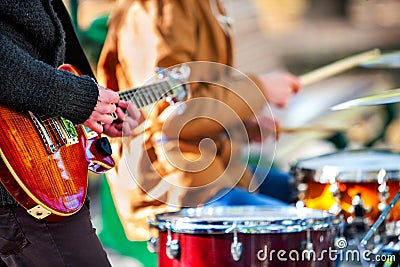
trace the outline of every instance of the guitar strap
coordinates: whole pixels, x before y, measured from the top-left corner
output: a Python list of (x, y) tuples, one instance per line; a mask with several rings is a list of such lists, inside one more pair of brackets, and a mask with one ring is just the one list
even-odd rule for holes
[(71, 20), (71, 18), (62, 0), (53, 0), (52, 3), (55, 12), (60, 20), (66, 35), (66, 55), (65, 62), (66, 62), (75, 66), (85, 75), (95, 78), (94, 73), (88, 60), (80, 43), (76, 32)]

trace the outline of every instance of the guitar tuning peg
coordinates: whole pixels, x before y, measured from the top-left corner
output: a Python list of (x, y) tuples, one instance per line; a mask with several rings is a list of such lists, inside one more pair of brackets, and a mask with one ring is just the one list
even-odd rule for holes
[(174, 67), (170, 70), (166, 68), (157, 67), (156, 70), (157, 77), (160, 79), (164, 79), (168, 77), (173, 78), (171, 79), (177, 80), (182, 82), (187, 81), (190, 75), (191, 71), (190, 67), (186, 64), (181, 64)]
[(178, 80), (182, 82), (187, 81), (190, 75), (191, 71), (190, 67), (186, 64), (180, 64), (180, 65), (173, 68), (169, 74), (173, 79)]
[(157, 78), (161, 80), (165, 79), (168, 75), (168, 70), (165, 68), (157, 67), (156, 70)]

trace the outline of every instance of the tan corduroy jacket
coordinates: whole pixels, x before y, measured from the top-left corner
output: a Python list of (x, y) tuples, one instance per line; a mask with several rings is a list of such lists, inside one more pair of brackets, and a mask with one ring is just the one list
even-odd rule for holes
[(114, 157), (118, 165), (107, 174), (114, 201), (128, 238), (135, 240), (145, 240), (148, 236), (147, 217), (155, 213), (161, 213), (185, 207), (202, 205), (217, 193), (221, 188), (239, 186), (247, 188), (252, 177), (241, 159), (243, 148), (242, 143), (248, 142), (246, 133), (241, 122), (261, 111), (265, 104), (265, 98), (256, 79), (247, 79), (240, 75), (226, 79), (226, 76), (216, 75), (215, 63), (210, 63), (210, 68), (204, 61), (219, 63), (232, 66), (232, 42), (229, 32), (230, 26), (220, 3), (215, 0), (123, 0), (117, 2), (110, 18), (108, 35), (99, 60), (97, 74), (99, 83), (109, 88), (121, 91), (140, 86), (154, 74), (157, 67), (168, 67), (185, 62), (202, 61), (198, 69), (196, 63), (189, 63), (198, 79), (219, 79), (223, 86), (217, 86), (210, 83), (193, 84), (189, 85), (190, 97), (185, 103), (174, 108), (162, 101), (152, 107), (146, 116), (146, 121), (131, 136), (113, 140)]

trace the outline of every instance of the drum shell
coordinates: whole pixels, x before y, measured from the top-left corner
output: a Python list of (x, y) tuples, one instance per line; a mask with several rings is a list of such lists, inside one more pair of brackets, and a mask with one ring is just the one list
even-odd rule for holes
[[(343, 214), (346, 219), (350, 216), (352, 216), (351, 208), (352, 204), (352, 199), (356, 194), (360, 194), (362, 199), (363, 199), (364, 205), (367, 211), (365, 217), (370, 219), (372, 223), (375, 222), (381, 213), (378, 207), (380, 201), (378, 193), (379, 184), (375, 182), (364, 182), (360, 183), (352, 182), (339, 182), (339, 188), (340, 200), (338, 203), (342, 209), (341, 214)], [(311, 180), (306, 180), (308, 185), (308, 189), (303, 198), (305, 203), (306, 207), (314, 209), (327, 210), (335, 203), (335, 199), (330, 193), (329, 184), (321, 184)], [(399, 182), (397, 181), (387, 181), (388, 195), (387, 203), (389, 203), (400, 189)], [(386, 218), (387, 221), (400, 221), (400, 204), (398, 201), (394, 206)]]
[[(159, 231), (158, 249), (158, 266), (167, 267), (181, 267), (185, 266), (204, 267), (247, 267), (254, 266), (289, 267), (293, 266), (300, 267), (324, 267), (333, 266), (332, 258), (328, 253), (333, 250), (334, 239), (337, 234), (333, 228), (318, 230), (310, 230), (310, 238), (313, 245), (312, 249), (315, 253), (317, 261), (292, 261), (289, 257), (289, 253), (296, 258), (296, 250), (301, 260), (307, 237), (307, 231), (287, 233), (238, 233), (238, 242), (242, 242), (243, 252), (239, 261), (235, 261), (231, 254), (231, 245), (233, 241), (233, 234), (201, 234), (171, 233), (172, 239), (179, 240), (180, 252), (177, 258), (170, 259), (166, 253), (166, 247), (168, 235), (167, 231)], [(286, 258), (288, 261), (280, 261), (277, 256), (278, 251), (285, 250), (285, 254), (280, 258)], [(325, 254), (321, 255), (322, 250)]]
[[(358, 194), (362, 201), (362, 205), (365, 209), (365, 213), (364, 217), (371, 223), (375, 222), (381, 214), (380, 204), (388, 204), (396, 194), (400, 188), (400, 155), (388, 151), (366, 150), (349, 150), (300, 160), (291, 165), (291, 173), (297, 182), (298, 192), (298, 197), (304, 204), (307, 208), (330, 211), (337, 205), (341, 209), (339, 214), (343, 215), (346, 220), (350, 217), (354, 217), (353, 210), (353, 200)], [(400, 203), (396, 203), (387, 217), (386, 221), (400, 221)], [(385, 173), (384, 179), (384, 183), (378, 179), (381, 172)]]

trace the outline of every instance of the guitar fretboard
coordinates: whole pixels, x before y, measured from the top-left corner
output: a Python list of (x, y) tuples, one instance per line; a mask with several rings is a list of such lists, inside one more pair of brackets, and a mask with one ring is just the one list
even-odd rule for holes
[(128, 101), (132, 101), (139, 109), (146, 106), (157, 102), (173, 94), (173, 90), (171, 90), (170, 84), (166, 81), (156, 83), (140, 87), (125, 91), (120, 92), (119, 95), (122, 100)]

